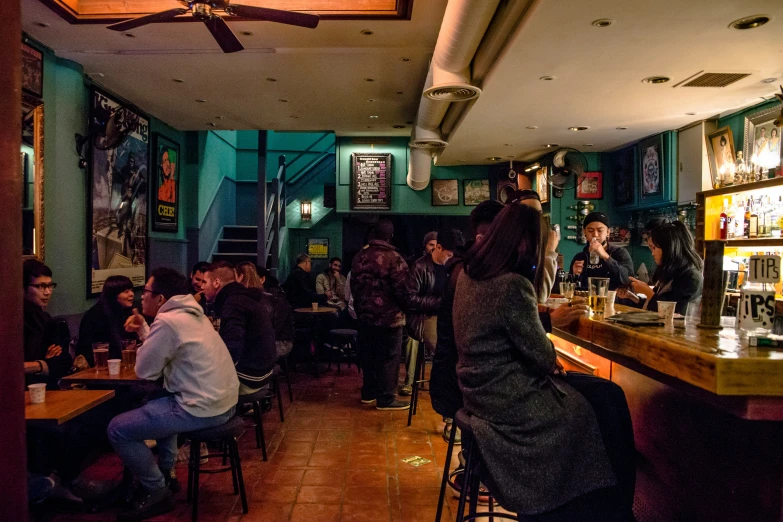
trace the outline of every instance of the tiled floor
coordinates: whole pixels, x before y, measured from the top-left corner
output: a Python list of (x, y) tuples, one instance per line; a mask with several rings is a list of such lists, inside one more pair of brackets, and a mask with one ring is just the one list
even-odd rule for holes
[[(443, 420), (432, 410), (428, 394), (422, 392), (419, 410), (411, 426), (407, 428), (407, 411), (383, 412), (359, 402), (361, 379), (355, 367), (346, 370), (344, 366), (339, 376), (335, 370), (317, 378), (297, 373), (294, 388), (295, 402), (290, 404), (285, 396), (286, 421), (280, 424), (276, 407), (263, 416), (269, 449), (269, 462), (261, 461), (261, 451), (256, 449), (253, 431), (249, 427), (240, 440), (240, 450), (249, 503), (249, 513), (243, 516), (238, 496), (233, 495), (230, 473), (205, 476), (200, 489), (199, 518), (201, 522), (229, 521), (234, 522), (325, 522), (336, 521), (369, 522), (434, 522), (441, 477), (447, 444), (442, 438)], [(103, 478), (115, 476), (121, 471), (118, 459), (110, 454), (88, 470), (90, 476)], [(116, 511), (106, 511), (102, 513), (59, 515), (56, 522), (116, 521)], [(184, 491), (177, 495), (177, 506), (174, 512), (151, 520), (184, 522), (191, 519)], [(453, 520), (456, 504), (449, 490), (442, 520)], [(428, 459), (430, 463), (417, 467), (400, 461), (409, 456), (418, 456)], [(187, 469), (178, 468), (179, 479), (186, 485)]]

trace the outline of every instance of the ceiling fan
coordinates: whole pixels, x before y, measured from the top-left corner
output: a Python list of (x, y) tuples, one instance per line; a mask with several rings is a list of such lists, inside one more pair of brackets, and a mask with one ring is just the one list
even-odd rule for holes
[(224, 12), (227, 18), (236, 17), (261, 21), (268, 21), (315, 29), (321, 19), (316, 15), (266, 8), (231, 4), (229, 0), (212, 0), (200, 1), (176, 0), (185, 7), (172, 9), (140, 17), (109, 25), (108, 28), (117, 31), (128, 31), (152, 23), (165, 23), (173, 21), (177, 17), (189, 12), (194, 19), (204, 22), (210, 32), (225, 53), (231, 53), (241, 51), (244, 47), (231, 30), (222, 16), (215, 12)]

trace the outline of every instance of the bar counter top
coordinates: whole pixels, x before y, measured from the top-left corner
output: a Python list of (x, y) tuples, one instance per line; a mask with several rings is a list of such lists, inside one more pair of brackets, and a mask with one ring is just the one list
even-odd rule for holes
[[(553, 335), (616, 363), (670, 385), (681, 385), (705, 398), (717, 398), (722, 408), (744, 418), (783, 420), (783, 348), (756, 348), (748, 345), (748, 340), (733, 328), (703, 329), (691, 326), (668, 329), (664, 327), (634, 327), (585, 317), (563, 329), (553, 328)], [(614, 313), (639, 310), (619, 305), (614, 308)]]

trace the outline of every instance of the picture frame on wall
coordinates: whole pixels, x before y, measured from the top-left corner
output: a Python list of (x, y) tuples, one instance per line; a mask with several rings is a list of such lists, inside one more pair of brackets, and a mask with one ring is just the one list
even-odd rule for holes
[(513, 195), (517, 188), (517, 183), (516, 179), (509, 179), (505, 177), (498, 180), (497, 185), (497, 196), (496, 200), (504, 204), (508, 202)]
[(87, 296), (99, 295), (107, 278), (114, 275), (123, 275), (130, 279), (135, 288), (145, 285), (148, 248), (147, 221), (150, 147), (149, 120), (136, 109), (125, 105), (107, 93), (93, 87), (90, 94), (90, 129), (93, 137), (90, 141), (87, 235)]
[(482, 202), (490, 199), (490, 185), (488, 179), (467, 179), (463, 181), (463, 202), (465, 206), (475, 206)]
[(603, 199), (603, 187), (602, 183), (603, 177), (603, 172), (584, 172), (579, 178), (576, 187), (576, 199)]
[(610, 163), (613, 173), (614, 203), (618, 208), (635, 206), (636, 202), (637, 191), (636, 190), (634, 162), (634, 147), (629, 147), (615, 152), (610, 157)]
[(432, 197), (432, 206), (459, 206), (459, 200), (458, 179), (433, 179), (431, 183)]
[(663, 140), (662, 135), (657, 135), (645, 139), (639, 142), (638, 146), (639, 154), (639, 159), (640, 191), (642, 199), (656, 198), (662, 196), (666, 176), (664, 159), (663, 154)]
[(548, 167), (542, 167), (536, 171), (535, 177), (536, 181), (536, 190), (539, 195), (540, 200), (541, 204), (545, 204), (549, 202), (549, 198), (550, 186), (547, 176), (548, 172)]
[(758, 172), (759, 167), (767, 171), (777, 171), (779, 176), (780, 167), (783, 161), (782, 155), (781, 138), (783, 128), (774, 124), (776, 117), (780, 114), (781, 106), (777, 105), (751, 114), (745, 117), (744, 127), (745, 135), (743, 146), (743, 154), (745, 161), (758, 167), (754, 170)]
[(721, 179), (732, 172), (736, 158), (733, 135), (730, 127), (726, 126), (712, 133), (707, 136), (707, 149), (713, 187), (716, 188), (721, 186)]
[(178, 229), (179, 205), (180, 151), (180, 147), (178, 143), (156, 132), (153, 136), (153, 151), (155, 162), (155, 172), (151, 189), (152, 191), (150, 199), (153, 203), (151, 213), (153, 217), (152, 229), (156, 231), (177, 233)]
[(43, 98), (43, 55), (41, 51), (27, 44), (21, 43), (22, 69), (22, 86), (23, 90), (30, 94), (39, 98)]
[(329, 259), (329, 238), (307, 238), (307, 254), (313, 259)]

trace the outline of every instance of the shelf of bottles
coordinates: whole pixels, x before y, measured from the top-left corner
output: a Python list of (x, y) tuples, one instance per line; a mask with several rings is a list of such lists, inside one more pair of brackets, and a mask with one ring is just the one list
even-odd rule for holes
[(568, 206), (568, 210), (575, 211), (574, 215), (564, 216), (568, 223), (565, 227), (566, 232), (565, 239), (574, 241), (579, 244), (585, 244), (584, 235), (582, 231), (582, 222), (587, 215), (595, 209), (595, 206), (589, 201), (578, 201), (577, 204)]
[(677, 220), (685, 224), (691, 233), (695, 235), (698, 211), (698, 206), (696, 202), (683, 202), (681, 203), (668, 205), (656, 208), (633, 212), (628, 227), (631, 234), (640, 239), (642, 235), (646, 230), (646, 225), (651, 221), (655, 219), (662, 219), (668, 221), (672, 221)]

